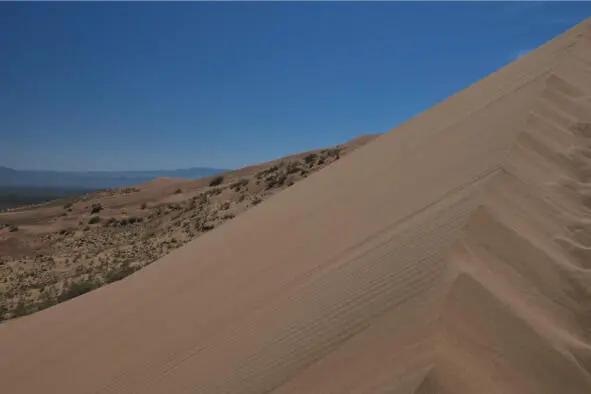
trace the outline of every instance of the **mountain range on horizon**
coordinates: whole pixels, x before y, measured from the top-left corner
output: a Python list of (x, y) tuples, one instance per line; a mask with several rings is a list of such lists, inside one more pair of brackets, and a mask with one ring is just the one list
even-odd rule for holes
[(30, 187), (99, 189), (131, 186), (142, 183), (161, 177), (170, 177), (184, 179), (195, 179), (212, 176), (230, 170), (205, 167), (196, 167), (172, 170), (104, 171), (66, 171), (44, 170), (18, 170), (0, 165), (0, 187)]

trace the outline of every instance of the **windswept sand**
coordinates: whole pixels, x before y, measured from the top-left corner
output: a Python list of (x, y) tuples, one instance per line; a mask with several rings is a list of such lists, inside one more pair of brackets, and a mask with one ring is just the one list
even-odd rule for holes
[(521, 394), (589, 394), (591, 388), (591, 22), (586, 22), (356, 151), (345, 158), (181, 248), (126, 279), (37, 314), (0, 325), (0, 391), (8, 393), (266, 393)]

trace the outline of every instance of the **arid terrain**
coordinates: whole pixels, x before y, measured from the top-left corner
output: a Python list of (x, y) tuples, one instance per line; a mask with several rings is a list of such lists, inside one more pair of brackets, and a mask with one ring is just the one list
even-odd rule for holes
[(373, 139), (376, 135), (368, 135), (332, 148), (308, 152), (212, 177), (192, 181), (168, 178), (160, 178), (142, 185), (97, 192), (35, 206), (21, 208), (0, 214), (0, 321), (32, 313), (125, 277), (191, 240), (229, 220), (281, 190), (289, 187)]
[[(63, 205), (45, 209), (45, 225), (34, 210), (1, 217), (8, 225), (19, 219), (17, 231), (4, 230), (4, 237), (21, 231), (36, 240), (3, 242), (14, 258), (4, 265), (5, 291), (39, 299), (40, 288), (21, 290), (28, 280), (42, 287), (42, 272), (48, 272), (48, 285), (58, 294), (68, 278), (67, 290), (74, 280), (117, 278), (119, 270), (132, 270), (157, 258), (154, 263), (116, 282), (28, 316), (0, 323), (0, 382), (2, 391), (12, 394), (51, 392), (68, 394), (591, 394), (591, 19), (579, 25), (220, 226), (223, 218), (259, 201), (261, 192), (289, 172), (290, 164), (253, 171), (246, 185), (238, 186), (243, 175), (224, 178), (223, 184), (195, 188), (162, 179), (137, 191), (77, 201), (70, 212)], [(100, 221), (90, 225), (92, 205), (101, 202)], [(172, 252), (166, 252), (207, 228), (214, 228)], [(34, 247), (39, 256), (14, 260), (18, 254), (30, 256), (26, 248)], [(304, 156), (295, 174), (307, 171)], [(240, 202), (241, 190), (248, 190), (249, 200)], [(63, 270), (62, 283), (49, 285)], [(44, 238), (54, 251), (43, 252)], [(333, 150), (314, 160), (327, 160)], [(60, 250), (76, 250), (62, 257)]]

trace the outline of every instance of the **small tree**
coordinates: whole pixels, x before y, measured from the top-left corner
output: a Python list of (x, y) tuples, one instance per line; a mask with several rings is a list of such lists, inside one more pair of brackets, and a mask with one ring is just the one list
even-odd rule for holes
[(95, 215), (96, 216), (92, 216), (89, 220), (88, 223), (91, 224), (95, 224), (100, 222), (100, 217)]

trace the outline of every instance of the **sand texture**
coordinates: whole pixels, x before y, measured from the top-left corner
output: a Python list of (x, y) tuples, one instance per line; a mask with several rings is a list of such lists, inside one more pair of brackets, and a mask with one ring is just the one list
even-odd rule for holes
[(278, 393), (501, 394), (589, 394), (591, 389), (591, 22), (583, 22), (563, 35), (355, 151), (348, 156), (193, 241), (128, 278), (33, 315), (0, 324), (0, 391), (13, 394), (54, 393)]

